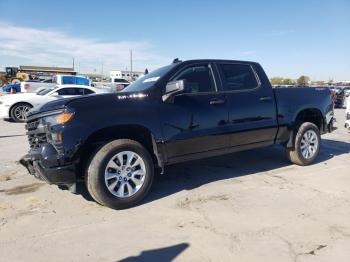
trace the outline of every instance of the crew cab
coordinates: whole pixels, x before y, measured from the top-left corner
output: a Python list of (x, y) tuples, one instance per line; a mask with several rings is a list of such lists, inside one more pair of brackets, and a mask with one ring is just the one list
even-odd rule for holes
[(154, 176), (155, 170), (166, 174), (166, 166), (186, 161), (277, 144), (284, 146), (289, 160), (298, 165), (310, 165), (320, 152), (320, 135), (332, 131), (333, 115), (333, 107), (331, 93), (328, 88), (273, 88), (261, 66), (254, 62), (223, 60), (192, 60), (183, 62), (176, 59), (173, 63), (153, 71), (139, 79), (118, 93), (89, 96), (53, 101), (33, 110), (29, 114), (26, 127), (30, 146), (30, 152), (20, 160), (26, 166), (31, 174), (52, 184), (56, 184), (74, 191), (77, 181), (84, 181), (91, 196), (99, 203), (115, 209), (127, 208), (139, 203), (150, 190)]

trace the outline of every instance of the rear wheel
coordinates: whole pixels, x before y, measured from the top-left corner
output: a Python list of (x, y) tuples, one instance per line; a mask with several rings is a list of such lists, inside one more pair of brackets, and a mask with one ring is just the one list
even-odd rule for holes
[(10, 116), (13, 121), (18, 122), (25, 122), (29, 111), (32, 107), (33, 106), (27, 103), (18, 103), (13, 106), (10, 111)]
[(314, 124), (310, 122), (305, 122), (299, 126), (299, 127), (294, 140), (294, 146), (287, 149), (287, 155), (290, 161), (298, 165), (302, 165), (302, 166), (311, 164), (319, 154), (321, 137), (320, 138), (320, 133), (318, 127)]
[(154, 173), (154, 169), (152, 159), (147, 150), (139, 143), (135, 141), (127, 139), (119, 139), (106, 144), (93, 156), (88, 166), (85, 178), (87, 189), (96, 202), (115, 209), (121, 209), (130, 207), (141, 201), (146, 195), (150, 189), (153, 181)]

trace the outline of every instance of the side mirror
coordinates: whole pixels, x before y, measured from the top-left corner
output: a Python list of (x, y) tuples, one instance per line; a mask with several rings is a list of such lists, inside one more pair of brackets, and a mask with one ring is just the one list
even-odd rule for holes
[(50, 95), (51, 96), (59, 96), (59, 93), (57, 92), (55, 92)]
[(166, 101), (170, 98), (175, 94), (181, 92), (185, 90), (185, 80), (178, 80), (176, 81), (172, 81), (167, 83), (165, 90), (165, 94), (162, 96), (162, 100), (165, 102)]

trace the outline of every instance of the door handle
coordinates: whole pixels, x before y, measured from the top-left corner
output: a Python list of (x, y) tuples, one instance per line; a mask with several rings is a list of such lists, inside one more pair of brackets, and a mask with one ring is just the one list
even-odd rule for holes
[(272, 97), (266, 96), (264, 97), (260, 97), (260, 101), (268, 101), (272, 100)]
[(225, 102), (225, 100), (221, 99), (215, 99), (210, 101), (210, 105), (215, 105), (224, 104)]

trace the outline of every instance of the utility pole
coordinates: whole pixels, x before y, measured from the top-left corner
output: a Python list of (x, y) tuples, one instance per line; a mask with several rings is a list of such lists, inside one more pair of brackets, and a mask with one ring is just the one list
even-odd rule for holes
[(72, 62), (73, 68), (73, 72), (74, 70), (75, 64), (74, 57), (73, 58)]
[(103, 71), (104, 67), (103, 69), (104, 65), (103, 61), (102, 60), (101, 69), (101, 76), (103, 79)]
[(132, 55), (132, 49), (130, 49), (130, 79), (133, 80), (132, 73), (132, 58), (133, 60)]

